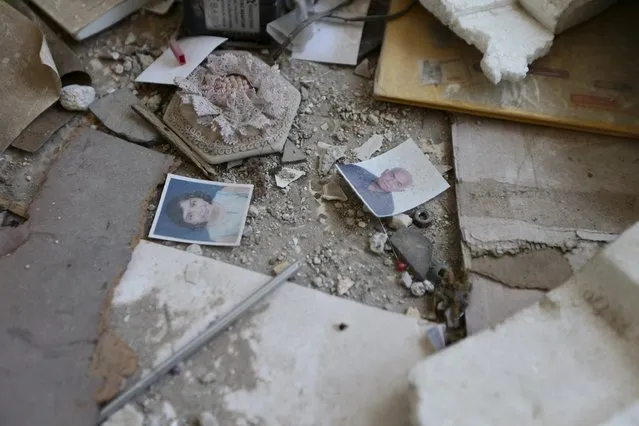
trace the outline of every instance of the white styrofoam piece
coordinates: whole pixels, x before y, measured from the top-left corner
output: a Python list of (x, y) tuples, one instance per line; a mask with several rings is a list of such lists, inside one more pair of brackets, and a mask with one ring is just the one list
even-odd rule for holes
[(558, 34), (572, 27), (588, 20), (600, 13), (618, 1), (616, 0), (518, 0), (525, 10), (549, 30), (555, 34)]
[(548, 53), (553, 41), (554, 35), (531, 16), (514, 0), (420, 0), (421, 4), (468, 43), (478, 48), (484, 55), (480, 66), (489, 80), (495, 84), (502, 80), (519, 81), (526, 77), (529, 64)]
[[(317, 426), (321, 425), (378, 426), (406, 424), (409, 414), (406, 405), (407, 378), (410, 367), (433, 351), (424, 333), (433, 325), (414, 318), (377, 309), (290, 283), (286, 283), (246, 317), (246, 322), (234, 326), (201, 351), (198, 357), (219, 364), (215, 372), (240, 370), (233, 362), (240, 358), (245, 363), (233, 380), (216, 379), (215, 384), (204, 388), (198, 381), (189, 382), (186, 387), (170, 390), (185, 395), (196, 394), (203, 407), (212, 407), (219, 424), (236, 424), (234, 420), (224, 416), (234, 413), (250, 422), (260, 418), (263, 424), (276, 425)], [(140, 241), (113, 297), (112, 327), (138, 354), (140, 366), (144, 371), (164, 360), (173, 351), (190, 341), (223, 313), (228, 311), (254, 290), (268, 281), (268, 276), (158, 244)], [(349, 325), (343, 332), (336, 326), (341, 323)]]
[[(514, 425), (599, 425), (615, 418), (621, 410), (632, 406), (639, 398), (639, 264), (639, 222), (624, 233), (564, 285), (549, 293), (537, 304), (520, 312), (492, 330), (487, 330), (419, 363), (410, 373), (415, 425)], [(630, 409), (625, 418), (632, 418), (634, 411)]]

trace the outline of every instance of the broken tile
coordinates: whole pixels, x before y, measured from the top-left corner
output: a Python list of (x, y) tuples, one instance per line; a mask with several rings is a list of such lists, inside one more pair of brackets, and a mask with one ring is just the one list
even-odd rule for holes
[(105, 127), (119, 136), (133, 142), (145, 144), (151, 144), (161, 140), (161, 137), (149, 123), (133, 111), (132, 106), (141, 104), (138, 98), (128, 89), (123, 88), (92, 103), (89, 108), (94, 115), (100, 120)]
[(286, 144), (285, 144), (283, 152), (281, 161), (286, 164), (287, 163), (294, 163), (304, 161), (306, 160), (306, 155), (296, 146), (294, 142), (287, 140)]
[(284, 167), (275, 175), (276, 185), (281, 188), (286, 188), (288, 185), (306, 174), (305, 172), (300, 170)]
[(340, 201), (344, 202), (348, 201), (348, 198), (337, 181), (333, 180), (333, 181), (327, 183), (323, 185), (322, 199), (329, 201)]
[[(70, 425), (95, 424), (98, 408), (94, 400), (101, 382), (89, 370), (98, 335), (101, 310), (104, 306), (104, 299), (130, 259), (132, 249), (131, 245), (140, 233), (140, 216), (147, 198), (155, 189), (173, 162), (172, 157), (149, 150), (97, 131), (87, 130), (73, 141), (62, 151), (30, 208), (30, 238), (9, 257), (0, 257), (0, 268), (3, 282), (21, 285), (0, 285), (0, 321), (8, 332), (0, 334), (0, 363), (4, 368), (1, 387), (13, 390), (0, 398), (0, 410), (3, 424), (49, 424)], [(117, 376), (108, 381), (118, 392), (120, 383)], [(39, 406), (38, 410), (24, 410), (28, 400)]]
[[(552, 289), (576, 269), (572, 264), (582, 264), (593, 252), (579, 250), (584, 245), (596, 245), (615, 238), (617, 234), (635, 221), (637, 216), (632, 207), (639, 199), (639, 176), (634, 165), (627, 158), (639, 158), (639, 146), (632, 140), (484, 119), (480, 123), (473, 117), (458, 116), (452, 128), (452, 137), (457, 183), (458, 213), (464, 251), (463, 261), (471, 286), (470, 303), (466, 313), (466, 322), (469, 335), (500, 323), (514, 313), (538, 300), (544, 293), (536, 289)], [(574, 253), (579, 260), (572, 259), (568, 253)]]
[(319, 170), (320, 175), (327, 175), (337, 160), (341, 159), (345, 156), (347, 147), (345, 146), (337, 146), (320, 142), (318, 145), (320, 151)]
[(369, 159), (372, 155), (382, 147), (383, 140), (383, 136), (375, 134), (359, 147), (354, 149), (353, 150), (359, 160), (362, 161)]
[(414, 272), (418, 280), (423, 281), (427, 279), (427, 273), (430, 268), (433, 248), (432, 242), (419, 231), (413, 228), (405, 228), (395, 233), (389, 240), (399, 256)]
[(370, 61), (366, 58), (365, 58), (356, 66), (354, 70), (354, 74), (366, 79), (371, 79), (372, 75), (370, 67)]

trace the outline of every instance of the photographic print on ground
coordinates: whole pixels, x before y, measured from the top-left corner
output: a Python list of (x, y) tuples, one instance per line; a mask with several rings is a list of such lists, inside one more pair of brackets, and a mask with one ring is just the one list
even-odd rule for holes
[(190, 178), (178, 175), (168, 174), (156, 214), (149, 234), (150, 238), (205, 245), (236, 246), (240, 244), (254, 185), (224, 183)]
[(397, 147), (371, 159), (357, 163), (337, 165), (338, 169), (341, 174), (372, 213), (378, 217), (388, 217), (404, 212), (430, 200), (447, 189), (449, 185), (412, 139), (408, 139)]

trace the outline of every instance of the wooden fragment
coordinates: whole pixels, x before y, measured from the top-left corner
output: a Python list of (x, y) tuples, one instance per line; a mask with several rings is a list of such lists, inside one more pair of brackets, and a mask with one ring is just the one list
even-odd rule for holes
[(148, 109), (138, 105), (132, 105), (133, 110), (146, 120), (166, 139), (173, 145), (184, 155), (189, 159), (209, 178), (215, 177), (217, 173), (211, 165), (207, 163), (195, 152), (176, 134)]

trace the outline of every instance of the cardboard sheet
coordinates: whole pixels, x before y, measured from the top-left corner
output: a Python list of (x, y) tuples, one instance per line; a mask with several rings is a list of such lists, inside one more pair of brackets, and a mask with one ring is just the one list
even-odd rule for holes
[[(414, 105), (561, 127), (626, 136), (639, 136), (639, 91), (637, 85), (639, 70), (639, 57), (636, 50), (636, 41), (639, 37), (639, 27), (635, 24), (639, 16), (639, 2), (622, 1), (588, 23), (569, 30), (556, 38), (549, 55), (535, 62), (527, 78), (519, 83), (504, 82), (496, 86), (489, 82), (479, 68), (482, 53), (467, 44), (420, 6), (416, 6), (404, 17), (388, 23), (375, 83), (375, 95), (378, 99)], [(391, 11), (398, 11), (406, 6), (410, 0), (392, 0)]]
[(38, 26), (5, 2), (0, 2), (0, 62), (0, 92), (4, 95), (0, 107), (0, 152), (4, 151), (23, 130), (44, 111), (58, 100), (61, 87), (61, 81), (44, 37)]

